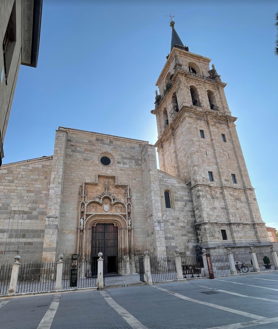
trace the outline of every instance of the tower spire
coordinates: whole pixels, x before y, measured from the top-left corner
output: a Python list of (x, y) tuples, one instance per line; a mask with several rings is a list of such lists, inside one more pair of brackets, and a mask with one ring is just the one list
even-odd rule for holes
[(175, 47), (183, 49), (187, 51), (189, 51), (189, 48), (183, 44), (179, 36), (174, 27), (175, 23), (172, 19), (169, 26), (172, 27), (172, 34), (171, 43), (171, 47), (170, 51), (172, 51), (173, 47)]

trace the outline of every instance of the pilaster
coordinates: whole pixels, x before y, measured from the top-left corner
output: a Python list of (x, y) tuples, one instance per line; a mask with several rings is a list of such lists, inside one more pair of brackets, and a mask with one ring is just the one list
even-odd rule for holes
[(42, 260), (48, 262), (55, 262), (57, 252), (60, 218), (60, 209), (62, 200), (63, 186), (64, 165), (65, 161), (65, 155), (67, 139), (67, 132), (57, 130), (56, 133), (54, 150), (52, 170), (50, 184), (49, 193), (49, 197), (47, 213), (45, 225), (45, 230)]
[(142, 149), (142, 156), (143, 164), (142, 162), (143, 174), (143, 183), (145, 195), (144, 194), (145, 202), (145, 206), (147, 225), (147, 230), (148, 234), (147, 238), (149, 251), (159, 256), (166, 256), (166, 250), (164, 230), (164, 226), (162, 218), (162, 213), (160, 195), (160, 190), (158, 174), (156, 159), (155, 147), (150, 145), (144, 145)]

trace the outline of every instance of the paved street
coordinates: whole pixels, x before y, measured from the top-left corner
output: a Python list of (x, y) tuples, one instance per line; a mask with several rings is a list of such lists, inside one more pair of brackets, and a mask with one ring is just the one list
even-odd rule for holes
[(136, 286), (124, 288), (107, 289), (103, 291), (80, 291), (27, 297), (5, 298), (0, 299), (0, 329), (26, 329), (99, 328), (133, 328), (138, 329), (149, 328), (169, 328), (173, 329), (182, 328), (221, 328), (225, 329), (250, 328), (278, 328), (278, 273), (265, 274), (228, 277), (213, 280), (205, 279), (194, 280), (185, 282), (173, 282), (148, 286)]

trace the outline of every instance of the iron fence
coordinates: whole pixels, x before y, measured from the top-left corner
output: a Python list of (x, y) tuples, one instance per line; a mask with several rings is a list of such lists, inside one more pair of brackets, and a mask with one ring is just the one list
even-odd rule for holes
[(1, 265), (0, 266), (0, 296), (5, 295), (8, 293), (12, 269), (12, 264), (3, 264)]
[(236, 269), (238, 274), (246, 273), (250, 272), (254, 272), (253, 264), (252, 263), (251, 256), (250, 252), (241, 252), (237, 253), (234, 253), (234, 260)]
[(25, 293), (48, 292), (54, 290), (55, 283), (56, 277), (56, 264), (51, 262), (44, 262), (42, 263), (28, 263), (26, 264), (22, 263), (19, 268), (18, 282), (17, 287), (16, 293)]
[(71, 276), (72, 262), (70, 261), (66, 261), (63, 263), (62, 284), (63, 289), (87, 288), (88, 288), (97, 286), (97, 271), (95, 274), (94, 263), (93, 265), (91, 261), (79, 261), (77, 267), (77, 285), (73, 287), (72, 285), (71, 287)]
[(219, 255), (211, 255), (211, 261), (213, 269), (214, 276), (217, 277), (222, 276), (226, 276), (231, 275), (229, 263), (228, 256), (227, 254), (223, 254)]
[(144, 282), (145, 281), (144, 274), (144, 259), (145, 258), (141, 257), (139, 259), (139, 271), (140, 281)]
[(260, 268), (260, 270), (274, 270), (275, 268), (274, 263), (273, 265), (273, 260), (272, 255), (270, 251), (264, 252), (260, 252), (262, 251), (255, 253), (257, 254), (257, 258), (258, 264)]
[(188, 278), (199, 277), (202, 275), (202, 271), (203, 263), (198, 259), (194, 256), (181, 256), (181, 260), (183, 275), (184, 278)]
[(150, 258), (150, 263), (152, 279), (153, 282), (161, 282), (177, 280), (177, 275), (176, 271), (175, 258), (174, 256), (166, 257), (157, 257), (153, 256), (151, 257)]

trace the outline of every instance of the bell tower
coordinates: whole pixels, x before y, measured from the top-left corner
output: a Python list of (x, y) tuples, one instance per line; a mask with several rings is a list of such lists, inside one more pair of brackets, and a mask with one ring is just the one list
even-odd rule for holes
[(184, 45), (175, 29), (175, 23), (171, 21), (172, 36), (170, 53), (156, 83), (160, 92), (156, 92), (155, 103), (155, 109), (150, 112), (156, 115), (158, 134), (158, 139), (155, 145), (158, 149), (160, 169), (165, 172), (181, 179), (190, 187), (195, 217), (195, 225), (198, 241), (205, 248), (216, 247), (220, 243), (231, 247), (236, 246), (246, 247), (252, 245), (266, 246), (270, 244), (264, 222), (262, 221), (254, 190), (251, 183), (236, 130), (235, 122), (237, 118), (231, 115), (225, 95), (224, 89), (226, 85), (221, 79), (214, 65), (210, 66), (210, 59), (206, 57), (190, 52), (188, 47)]

